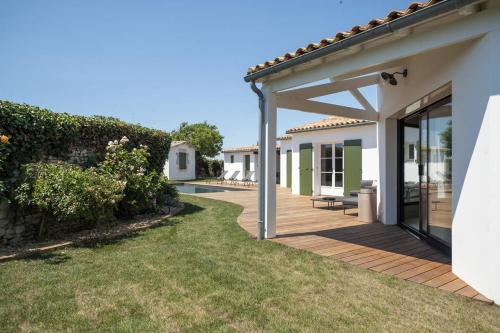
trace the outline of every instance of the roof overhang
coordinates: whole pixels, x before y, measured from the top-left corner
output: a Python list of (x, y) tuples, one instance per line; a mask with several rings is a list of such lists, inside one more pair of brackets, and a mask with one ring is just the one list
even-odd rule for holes
[(243, 78), (247, 82), (258, 82), (263, 81), (273, 74), (273, 77), (282, 72), (307, 63), (314, 63), (314, 61), (325, 57), (337, 54), (348, 54), (360, 50), (364, 44), (377, 40), (392, 36), (397, 32), (406, 31), (416, 25), (439, 18), (448, 14), (469, 8), (474, 5), (484, 2), (486, 0), (445, 0), (420, 10), (410, 15), (399, 18), (366, 31), (362, 32), (329, 45), (312, 51), (253, 73), (247, 75)]

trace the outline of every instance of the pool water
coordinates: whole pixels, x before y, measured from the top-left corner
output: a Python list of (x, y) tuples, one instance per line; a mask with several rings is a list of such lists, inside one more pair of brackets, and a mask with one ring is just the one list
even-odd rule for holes
[(198, 193), (211, 193), (222, 192), (241, 191), (245, 191), (244, 189), (213, 186), (207, 185), (190, 184), (186, 183), (181, 183), (183, 184), (178, 184), (175, 186), (178, 192), (181, 193), (193, 194)]

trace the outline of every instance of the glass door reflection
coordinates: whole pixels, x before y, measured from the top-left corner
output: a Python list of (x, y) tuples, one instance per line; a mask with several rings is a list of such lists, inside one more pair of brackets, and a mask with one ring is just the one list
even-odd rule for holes
[(428, 141), (429, 139), (428, 152), (428, 196), (427, 200), (428, 222), (428, 233), (448, 245), (451, 245), (451, 226), (452, 218), (451, 214), (452, 210), (451, 204), (452, 188), (452, 129), (451, 104), (447, 104), (429, 112), (428, 122), (429, 130)]
[(420, 126), (419, 115), (403, 120), (403, 147), (402, 151), (403, 165), (403, 181), (402, 216), (401, 223), (417, 231), (420, 229), (420, 189), (419, 166), (419, 157)]
[(452, 221), (452, 119), (451, 96), (443, 101), (439, 102), (428, 108), (401, 120), (401, 126), (402, 134), (400, 143), (402, 179), (400, 200), (401, 204), (400, 223), (419, 233), (430, 237), (449, 247), (451, 247)]

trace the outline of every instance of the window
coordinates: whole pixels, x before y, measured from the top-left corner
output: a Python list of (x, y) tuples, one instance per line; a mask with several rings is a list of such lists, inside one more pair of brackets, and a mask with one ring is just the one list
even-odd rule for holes
[(325, 144), (321, 146), (321, 186), (336, 187), (343, 187), (343, 144)]
[(180, 170), (184, 170), (187, 169), (187, 154), (184, 152), (179, 152), (178, 155), (179, 168)]
[(321, 154), (320, 158), (321, 168), (321, 186), (332, 186), (333, 166), (333, 158), (332, 160), (333, 154), (332, 149), (333, 149), (331, 144), (321, 145)]
[(335, 187), (343, 187), (343, 172), (344, 168), (343, 161), (343, 153), (344, 149), (343, 144), (335, 144), (335, 157), (334, 155), (335, 163)]
[(234, 163), (234, 155), (230, 155), (230, 163)]
[(409, 154), (408, 159), (411, 160), (415, 160), (415, 145), (413, 144), (409, 144), (408, 153)]

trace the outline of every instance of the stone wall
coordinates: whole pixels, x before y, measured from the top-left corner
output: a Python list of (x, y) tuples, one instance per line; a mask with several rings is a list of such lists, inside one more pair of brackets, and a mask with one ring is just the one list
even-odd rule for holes
[(34, 239), (39, 222), (39, 216), (28, 216), (21, 219), (16, 218), (10, 204), (5, 200), (0, 201), (0, 245), (15, 245), (24, 243), (30, 240)]
[(87, 150), (88, 149), (82, 149), (74, 148), (70, 154), (64, 159), (58, 158), (51, 156), (47, 158), (47, 162), (50, 163), (65, 162), (82, 166), (85, 166), (94, 155), (95, 157), (95, 152)]
[[(5, 200), (0, 202), (0, 246), (12, 246), (21, 245), (34, 240), (38, 237), (41, 220), (41, 214), (36, 214), (25, 216), (15, 216), (14, 212), (10, 204)], [(94, 226), (86, 222), (77, 220), (72, 221), (66, 221), (62, 222), (58, 221), (47, 221), (47, 234), (52, 238), (56, 238), (60, 235), (90, 229)], [(103, 216), (103, 220), (98, 223), (106, 223), (112, 218)]]
[[(41, 218), (40, 214), (36, 214), (27, 216), (16, 216), (12, 206), (5, 200), (0, 199), (0, 246), (7, 245), (19, 245), (34, 240), (38, 235)], [(78, 221), (60, 223), (62, 222), (53, 221), (48, 224), (48, 234), (52, 236), (61, 233), (81, 230), (90, 227)], [(85, 166), (94, 153), (85, 149), (74, 149), (64, 161), (70, 163)], [(48, 157), (46, 161), (49, 163), (63, 162), (62, 158)]]

